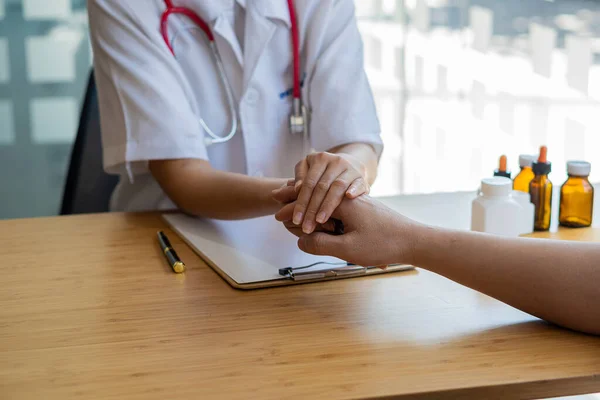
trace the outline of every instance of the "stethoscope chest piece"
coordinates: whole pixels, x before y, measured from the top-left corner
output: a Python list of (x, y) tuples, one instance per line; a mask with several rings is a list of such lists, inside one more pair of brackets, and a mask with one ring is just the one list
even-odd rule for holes
[(308, 135), (308, 117), (306, 109), (302, 102), (299, 98), (294, 98), (293, 103), (293, 110), (290, 116), (289, 123), (290, 132), (294, 135), (297, 134), (303, 134), (306, 138)]

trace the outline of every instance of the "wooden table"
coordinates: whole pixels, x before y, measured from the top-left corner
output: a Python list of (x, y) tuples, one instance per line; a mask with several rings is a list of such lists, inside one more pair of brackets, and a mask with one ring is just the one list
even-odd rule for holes
[[(114, 214), (0, 221), (1, 288), (0, 293), (0, 399), (93, 399), (318, 398), (339, 399), (362, 398), (411, 398), (436, 399), (459, 398), (537, 398), (600, 391), (600, 339), (560, 329), (427, 271), (255, 291), (237, 291), (231, 288), (186, 247), (156, 214)], [(432, 218), (432, 210), (443, 210), (455, 201), (463, 205), (468, 194), (429, 196), (429, 212), (424, 212), (419, 196), (391, 199), (386, 202), (422, 219)], [(184, 276), (171, 273), (154, 239), (157, 229), (165, 229), (189, 269)]]

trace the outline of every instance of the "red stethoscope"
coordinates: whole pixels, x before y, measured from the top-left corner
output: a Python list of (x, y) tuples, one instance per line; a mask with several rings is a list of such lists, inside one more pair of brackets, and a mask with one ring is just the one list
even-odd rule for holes
[[(232, 119), (230, 131), (226, 135), (222, 136), (217, 135), (210, 129), (202, 118), (199, 118), (200, 123), (210, 138), (206, 138), (206, 144), (209, 145), (216, 143), (224, 143), (230, 140), (235, 135), (238, 125), (238, 119), (231, 87), (225, 73), (221, 59), (214, 40), (214, 36), (208, 24), (197, 14), (189, 8), (173, 6), (173, 0), (165, 0), (166, 8), (161, 17), (161, 33), (171, 53), (175, 55), (174, 49), (168, 34), (168, 22), (169, 16), (176, 14), (183, 15), (187, 17), (199, 28), (204, 32), (209, 42), (213, 57), (219, 71), (219, 74), (226, 93)], [(306, 110), (302, 103), (301, 95), (300, 72), (300, 50), (299, 35), (295, 10), (294, 0), (287, 0), (290, 17), (292, 36), (293, 62), (293, 109), (289, 119), (290, 131), (293, 133), (302, 133), (308, 138), (308, 124)]]

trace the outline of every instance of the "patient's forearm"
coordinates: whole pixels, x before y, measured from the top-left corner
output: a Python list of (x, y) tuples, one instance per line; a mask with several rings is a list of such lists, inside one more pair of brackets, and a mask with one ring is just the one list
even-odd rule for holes
[(420, 236), (415, 254), (415, 264), (447, 277), (457, 282), (486, 294), (531, 314), (563, 326), (600, 335), (600, 245), (591, 243), (529, 239), (505, 238), (471, 232), (453, 231), (427, 227)]

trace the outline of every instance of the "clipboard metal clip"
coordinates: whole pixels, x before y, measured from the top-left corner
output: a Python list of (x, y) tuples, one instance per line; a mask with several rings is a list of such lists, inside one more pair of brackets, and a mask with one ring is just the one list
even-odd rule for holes
[[(297, 281), (320, 279), (340, 277), (345, 277), (365, 275), (370, 269), (381, 268), (379, 267), (365, 267), (350, 263), (344, 262), (333, 263), (327, 262), (317, 262), (309, 265), (298, 267), (289, 267), (279, 269), (279, 274), (289, 279)], [(327, 270), (313, 271), (301, 271), (318, 265), (331, 265), (335, 267)], [(387, 267), (400, 267), (400, 264), (392, 264)], [(409, 266), (401, 266), (405, 269), (413, 268)]]
[(336, 262), (334, 263), (321, 261), (323, 262), (316, 262), (308, 265), (297, 267), (288, 267), (279, 269), (279, 274), (283, 276), (287, 276), (292, 273), (320, 265), (343, 266), (355, 265), (345, 262)]
[(330, 278), (346, 276), (354, 276), (366, 274), (368, 268), (344, 263), (344, 267), (318, 271), (298, 271), (294, 268), (288, 268), (285, 276), (295, 281)]

